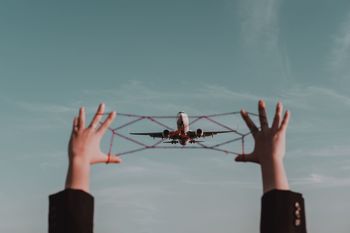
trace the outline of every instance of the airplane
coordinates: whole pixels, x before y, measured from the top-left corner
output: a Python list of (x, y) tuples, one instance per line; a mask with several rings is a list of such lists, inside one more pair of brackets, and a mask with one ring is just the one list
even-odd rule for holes
[(166, 141), (162, 143), (168, 143), (175, 144), (179, 143), (184, 146), (188, 143), (187, 142), (191, 143), (196, 143), (205, 142), (196, 140), (198, 138), (202, 138), (210, 136), (213, 136), (217, 134), (235, 132), (234, 130), (218, 131), (203, 131), (203, 130), (199, 128), (195, 131), (191, 131), (189, 127), (189, 119), (188, 115), (184, 112), (179, 112), (177, 115), (176, 119), (177, 126), (177, 130), (173, 131), (169, 131), (168, 128), (161, 132), (139, 133), (131, 133), (129, 134), (136, 135), (146, 135), (151, 137), (154, 138), (170, 139), (170, 141)]

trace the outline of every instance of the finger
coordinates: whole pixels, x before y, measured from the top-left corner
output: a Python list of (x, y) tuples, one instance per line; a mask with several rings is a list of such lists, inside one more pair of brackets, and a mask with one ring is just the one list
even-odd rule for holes
[(266, 105), (264, 101), (263, 100), (259, 100), (258, 108), (259, 110), (259, 120), (260, 118), (261, 129), (264, 130), (268, 128), (268, 123), (266, 111)]
[(82, 106), (79, 110), (78, 124), (77, 128), (78, 126), (78, 130), (82, 130), (85, 129), (85, 108), (83, 107)]
[(241, 111), (241, 115), (247, 126), (253, 134), (254, 136), (254, 132), (255, 134), (258, 130), (258, 129), (255, 124), (251, 119), (248, 114), (243, 108)]
[(74, 117), (72, 129), (72, 132), (77, 132), (78, 130), (78, 117)]
[(239, 154), (235, 159), (236, 162), (251, 162), (258, 163), (258, 162), (254, 155), (252, 154)]
[(108, 116), (107, 118), (102, 124), (98, 131), (99, 134), (103, 135), (109, 127), (114, 120), (116, 116), (116, 112), (111, 112)]
[(105, 107), (104, 103), (101, 103), (98, 107), (98, 108), (95, 114), (93, 119), (90, 124), (89, 128), (93, 128), (94, 129), (96, 128), (98, 124), (101, 119), (104, 112)]
[(287, 128), (289, 123), (290, 118), (290, 114), (291, 115), (289, 111), (286, 111), (284, 115), (283, 120), (282, 122), (279, 130), (282, 131), (286, 131)]
[(283, 106), (281, 102), (279, 101), (276, 106), (276, 110), (272, 126), (272, 129), (276, 131), (279, 127), (282, 116)]

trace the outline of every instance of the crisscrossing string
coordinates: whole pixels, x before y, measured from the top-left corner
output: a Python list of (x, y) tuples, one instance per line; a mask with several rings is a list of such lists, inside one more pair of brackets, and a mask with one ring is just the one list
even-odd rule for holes
[[(122, 113), (118, 113), (118, 117), (124, 117), (130, 120), (123, 124), (115, 128), (109, 128), (109, 130), (112, 134), (110, 139), (109, 146), (108, 155), (111, 155), (113, 152), (113, 145), (117, 136), (132, 143), (135, 147), (135, 148), (120, 152), (115, 154), (119, 156), (130, 154), (146, 150), (153, 149), (203, 149), (216, 151), (234, 155), (245, 154), (245, 138), (252, 133), (250, 132), (246, 133), (242, 133), (231, 127), (230, 126), (219, 121), (217, 118), (224, 116), (227, 116), (240, 114), (240, 112), (230, 112), (226, 113), (208, 115), (188, 116), (191, 120), (189, 124), (190, 126), (197, 122), (202, 121), (207, 121), (218, 126), (222, 129), (228, 130), (232, 132), (235, 136), (234, 138), (223, 142), (212, 145), (207, 145), (201, 142), (198, 142), (194, 145), (184, 145), (186, 146), (179, 145), (175, 146), (173, 145), (165, 146), (161, 143), (169, 138), (163, 138), (152, 143), (145, 143), (133, 137), (124, 134), (119, 131), (138, 122), (144, 121), (151, 122), (158, 125), (163, 128), (172, 131), (176, 129), (161, 121), (167, 119), (175, 119), (177, 116), (152, 116), (132, 114)], [(223, 146), (237, 141), (241, 141), (241, 151), (240, 153), (229, 150), (222, 148)], [(249, 115), (254, 116), (258, 116), (258, 114), (248, 112)], [(106, 113), (102, 115), (106, 115), (110, 113)]]

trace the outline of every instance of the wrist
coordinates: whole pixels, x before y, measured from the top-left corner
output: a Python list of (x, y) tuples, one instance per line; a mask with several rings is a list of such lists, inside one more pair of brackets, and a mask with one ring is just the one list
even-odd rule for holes
[(69, 164), (66, 181), (65, 186), (65, 188), (69, 188), (82, 190), (86, 192), (89, 192), (89, 187), (90, 167), (90, 163), (85, 159), (77, 157), (73, 158), (69, 158)]
[(273, 189), (285, 190), (289, 190), (289, 186), (286, 173), (284, 166), (283, 159), (270, 159), (272, 160), (261, 163), (261, 168), (263, 184), (264, 193), (265, 193)]
[(269, 169), (277, 167), (284, 167), (283, 157), (279, 156), (278, 157), (270, 156), (265, 156), (267, 159), (260, 161), (260, 164), (263, 170), (265, 168)]
[(90, 165), (90, 164), (89, 160), (85, 158), (87, 156), (85, 156), (74, 155), (69, 157), (69, 166), (73, 166), (78, 167), (86, 166)]

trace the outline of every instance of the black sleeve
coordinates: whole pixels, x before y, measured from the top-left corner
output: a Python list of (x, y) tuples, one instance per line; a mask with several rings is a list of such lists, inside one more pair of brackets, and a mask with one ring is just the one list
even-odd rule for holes
[(93, 233), (93, 222), (94, 200), (93, 196), (85, 192), (80, 190), (67, 189), (60, 192), (49, 196), (49, 233)]
[(304, 200), (302, 194), (289, 191), (276, 190), (272, 190), (264, 194), (262, 200), (260, 230), (261, 233), (306, 233), (306, 220), (305, 215)]

